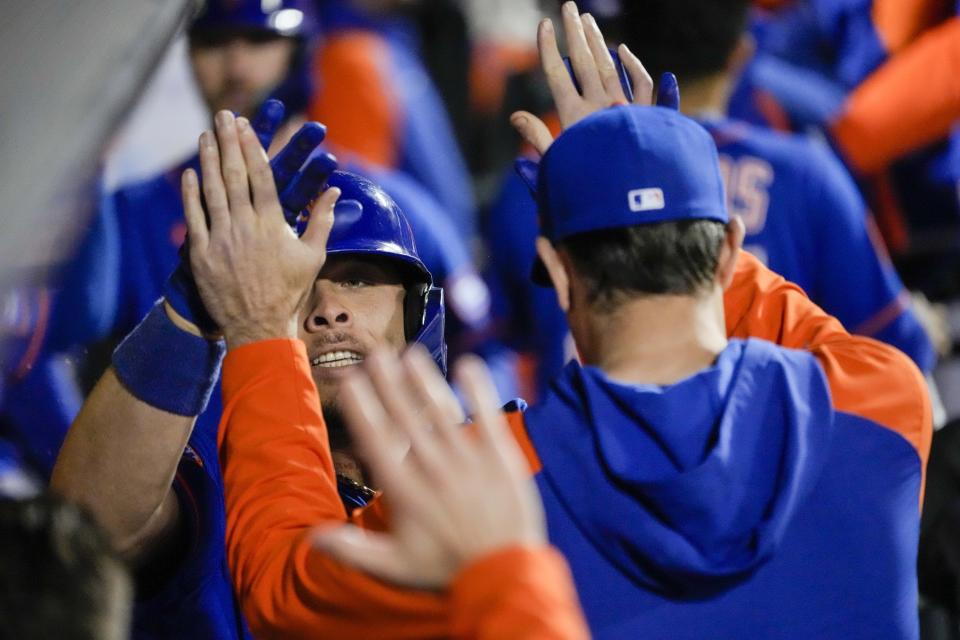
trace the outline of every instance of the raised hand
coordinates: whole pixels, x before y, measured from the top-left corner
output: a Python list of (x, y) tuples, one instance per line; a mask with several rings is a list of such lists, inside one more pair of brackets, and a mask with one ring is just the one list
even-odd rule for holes
[[(315, 122), (307, 122), (299, 129), (270, 162), (281, 204), (289, 225), (294, 226), (311, 201), (315, 199), (331, 173), (336, 169), (337, 160), (331, 153), (318, 151), (318, 147), (325, 137), (326, 129), (323, 125)], [(271, 99), (264, 102), (251, 122), (253, 128), (261, 145), (265, 150), (269, 149), (275, 135), (279, 129), (285, 113), (285, 107), (280, 100)]]
[[(399, 361), (395, 355), (382, 350), (366, 360), (366, 372), (356, 372), (344, 385), (344, 412), (359, 451), (380, 486), (387, 487), (394, 529), (388, 534), (369, 532), (347, 525), (317, 534), (316, 545), (335, 557), (383, 579), (411, 588), (442, 589), (469, 563), (489, 553), (515, 545), (545, 545), (545, 525), (539, 496), (517, 445), (512, 441), (487, 370), (480, 360), (471, 356), (458, 361), (454, 375), (473, 413), (474, 434), (462, 426), (457, 400), (425, 350), (415, 346)], [(393, 431), (398, 429), (411, 445), (405, 461), (400, 460), (393, 445)]]
[[(545, 18), (538, 27), (537, 39), (542, 68), (555, 103), (562, 128), (567, 128), (590, 114), (613, 105), (630, 103), (644, 105), (654, 104), (654, 83), (638, 58), (622, 43), (616, 51), (619, 60), (615, 60), (605, 43), (595, 19), (589, 14), (579, 15), (575, 2), (564, 3), (561, 11), (569, 57), (569, 66), (561, 56), (553, 23)], [(511, 115), (511, 122), (518, 132), (542, 155), (553, 141), (553, 136), (542, 120), (527, 111), (518, 111)], [(664, 74), (656, 104), (678, 108), (679, 98), (673, 74)], [(632, 100), (628, 100), (624, 87), (628, 80), (633, 92)]]
[(182, 195), (188, 229), (190, 264), (205, 307), (214, 322), (222, 329), (229, 348), (261, 339), (296, 336), (296, 311), (324, 263), (326, 242), (333, 219), (333, 206), (340, 192), (336, 189), (326, 190), (311, 207), (311, 224), (299, 239), (287, 223), (278, 197), (274, 174), (254, 129), (245, 118), (236, 118), (226, 110), (216, 115), (216, 134), (207, 130), (201, 137), (199, 146), (203, 200), (198, 175), (188, 168), (182, 176)]
[[(304, 125), (270, 162), (270, 166), (287, 223), (295, 228), (303, 213), (321, 191), (328, 177), (336, 167), (336, 158), (327, 152), (317, 153), (317, 148), (324, 138), (326, 130), (321, 124), (313, 122)], [(190, 265), (188, 241), (181, 249), (179, 262), (165, 284), (163, 292), (168, 314), (182, 329), (211, 338), (220, 337), (220, 329), (205, 308), (196, 285)], [(269, 148), (285, 114), (285, 107), (281, 101), (270, 99), (262, 105), (250, 123), (262, 149)], [(200, 165), (194, 165), (192, 169), (197, 170)]]

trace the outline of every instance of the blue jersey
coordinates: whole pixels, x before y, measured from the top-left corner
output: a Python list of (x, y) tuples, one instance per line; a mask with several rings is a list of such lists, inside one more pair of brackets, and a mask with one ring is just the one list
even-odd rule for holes
[(186, 552), (173, 574), (155, 591), (146, 594), (137, 601), (135, 608), (133, 637), (139, 639), (235, 639), (251, 637), (234, 596), (226, 558), (225, 537), (225, 503), (217, 447), (217, 430), (221, 411), (219, 390), (212, 397), (206, 412), (198, 418), (179, 466), (173, 486), (179, 505), (180, 522), (186, 531)]
[(729, 213), (743, 217), (746, 227), (745, 248), (787, 279), (801, 286), (811, 299), (842, 322), (851, 332), (880, 339), (907, 353), (923, 371), (930, 371), (936, 358), (928, 337), (910, 307), (909, 296), (901, 283), (855, 185), (832, 154), (806, 139), (769, 132), (733, 120), (702, 122), (717, 142), (721, 170), (727, 189)]

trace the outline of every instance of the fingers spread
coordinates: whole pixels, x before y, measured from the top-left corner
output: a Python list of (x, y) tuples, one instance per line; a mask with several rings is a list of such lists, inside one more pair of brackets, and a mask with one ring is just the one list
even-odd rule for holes
[(418, 518), (425, 524), (436, 521), (438, 514), (431, 513), (432, 495), (436, 485), (423, 475), (418, 465), (403, 464), (392, 447), (395, 440), (386, 430), (387, 425), (394, 425), (393, 418), (385, 408), (380, 396), (380, 389), (374, 387), (368, 374), (360, 372), (349, 377), (344, 383), (342, 393), (345, 417), (361, 458), (367, 463), (377, 483), (381, 486), (387, 487), (393, 508), (398, 517), (402, 514), (407, 517)]
[(583, 96), (591, 100), (604, 100), (604, 91), (594, 58), (585, 36), (583, 24), (575, 3), (571, 1), (564, 3), (561, 11), (566, 37), (568, 52), (573, 70), (583, 92)]
[(236, 120), (231, 112), (224, 110), (218, 113), (215, 118), (216, 130), (220, 153), (221, 172), (229, 204), (231, 217), (236, 218), (252, 212), (250, 200), (250, 190), (245, 161), (240, 147)]
[(431, 357), (421, 345), (415, 345), (404, 355), (404, 365), (418, 400), (435, 432), (441, 438), (436, 444), (441, 450), (441, 455), (449, 461), (454, 461), (459, 468), (467, 458), (467, 448), (465, 438), (462, 432), (463, 414), (458, 402), (447, 382), (440, 373)]
[(634, 104), (649, 106), (652, 102), (653, 80), (640, 61), (625, 44), (621, 44), (618, 51), (621, 60), (630, 78), (634, 92)]
[(561, 116), (581, 99), (576, 89), (565, 64), (560, 54), (553, 25), (549, 19), (544, 19), (539, 25), (537, 37), (541, 65), (555, 103)]
[(193, 169), (187, 168), (181, 176), (181, 191), (186, 223), (188, 231), (187, 237), (190, 244), (191, 250), (203, 250), (208, 242), (209, 234), (200, 196), (199, 185), (197, 175)]
[(585, 29), (586, 40), (597, 67), (598, 72), (608, 103), (626, 102), (627, 98), (622, 87), (617, 67), (604, 41), (603, 36), (595, 19), (591, 14), (585, 14), (583, 18)]
[(249, 190), (252, 194), (254, 211), (258, 214), (268, 216), (272, 215), (279, 216), (281, 212), (273, 177), (266, 153), (249, 124), (244, 118), (238, 118), (236, 123), (239, 134), (239, 142), (245, 166), (245, 171), (249, 181)]
[(379, 350), (366, 360), (366, 366), (375, 389), (391, 421), (410, 440), (410, 449), (415, 462), (434, 483), (444, 477), (445, 468), (441, 451), (437, 447), (434, 435), (428, 432), (418, 414), (419, 407), (414, 406), (412, 399), (413, 393), (408, 384), (396, 355)]
[(312, 157), (303, 170), (295, 176), (280, 196), (281, 203), (286, 212), (291, 217), (286, 221), (293, 226), (296, 222), (296, 217), (309, 203), (315, 199), (332, 172), (337, 168), (337, 158), (330, 153), (324, 152)]
[(342, 392), (344, 415), (359, 453), (370, 468), (377, 483), (390, 488), (392, 498), (402, 504), (407, 497), (405, 488), (411, 483), (416, 483), (416, 477), (409, 476), (404, 480), (400, 471), (400, 462), (392, 456), (388, 446), (389, 438), (383, 427), (389, 419), (366, 373), (357, 373), (344, 381)]
[(213, 132), (207, 131), (200, 136), (199, 143), (199, 152), (202, 177), (202, 186), (210, 222), (211, 233), (215, 235), (230, 227), (230, 216), (227, 198), (221, 174), (219, 148)]
[(264, 102), (251, 122), (252, 126), (263, 149), (268, 150), (275, 134), (279, 127), (285, 112), (285, 106), (280, 100), (271, 99)]
[(511, 123), (525, 141), (531, 145), (540, 155), (544, 154), (553, 141), (553, 136), (544, 122), (536, 116), (526, 111), (519, 111), (512, 114), (510, 118)]
[(465, 395), (480, 436), (480, 441), (487, 454), (487, 465), (496, 461), (514, 481), (521, 483), (529, 481), (529, 469), (519, 448), (510, 435), (506, 420), (498, 404), (498, 398), (494, 384), (485, 364), (477, 356), (465, 356), (458, 361), (455, 374), (458, 384)]
[(341, 192), (339, 188), (331, 187), (322, 193), (311, 208), (308, 225), (302, 237), (303, 241), (316, 249), (324, 251), (334, 222), (334, 208)]
[(325, 137), (326, 127), (316, 122), (308, 122), (296, 132), (291, 139), (277, 154), (271, 162), (277, 189), (282, 194), (303, 164)]

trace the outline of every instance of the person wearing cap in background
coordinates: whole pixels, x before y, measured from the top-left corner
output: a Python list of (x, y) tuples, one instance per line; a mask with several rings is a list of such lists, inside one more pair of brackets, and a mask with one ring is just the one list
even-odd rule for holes
[[(569, 561), (591, 632), (595, 637), (917, 637), (915, 555), (924, 466), (930, 439), (930, 407), (920, 372), (904, 354), (873, 340), (850, 335), (793, 286), (741, 251), (743, 223), (727, 214), (714, 144), (705, 129), (669, 108), (649, 107), (653, 83), (626, 47), (618, 52), (636, 88), (635, 105), (607, 106), (626, 102), (615, 67), (597, 32), (584, 31), (574, 6), (564, 13), (571, 63), (584, 92), (578, 94), (561, 60), (550, 21), (540, 25), (539, 50), (565, 131), (555, 144), (544, 124), (529, 113), (515, 113), (513, 123), (536, 149), (545, 153), (537, 180), (544, 235), (537, 240), (540, 282), (548, 278), (570, 323), (583, 364), (570, 363), (541, 405), (523, 413), (518, 405), (504, 413), (544, 500), (549, 539)], [(236, 404), (223, 425), (229, 556), (245, 611), (263, 634), (290, 636), (444, 637), (457, 634), (449, 592), (432, 592), (450, 556), (422, 542), (422, 529), (389, 517), (379, 496), (352, 515), (353, 529), (319, 507), (335, 499), (325, 459), (324, 425), (308, 392), (277, 395), (288, 376), (252, 377), (238, 357), (229, 378)], [(431, 437), (408, 427), (427, 403), (426, 419), (438, 441), (457, 418), (445, 405), (446, 383), (414, 360), (400, 363), (381, 353), (369, 366), (369, 379), (355, 376), (346, 395), (349, 420), (385, 440), (396, 436), (397, 424), (410, 436), (418, 469), (429, 475), (432, 457), (417, 449)], [(406, 486), (393, 487), (384, 477), (384, 497), (420, 514), (432, 513), (430, 499), (417, 506)], [(483, 493), (484, 475), (478, 467), (464, 467), (478, 476), (474, 492)], [(285, 482), (263, 483), (266, 473), (281, 473)], [(309, 532), (315, 524), (326, 529), (311, 543)], [(275, 416), (265, 431), (251, 422)], [(257, 464), (244, 472), (237, 457)], [(269, 409), (282, 401), (285, 414)]]

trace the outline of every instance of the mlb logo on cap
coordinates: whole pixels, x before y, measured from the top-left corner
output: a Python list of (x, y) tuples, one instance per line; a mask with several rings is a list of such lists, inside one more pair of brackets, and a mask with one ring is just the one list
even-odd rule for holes
[(672, 109), (629, 105), (609, 108), (590, 115), (563, 132), (543, 156), (538, 177), (538, 202), (542, 234), (554, 242), (575, 234), (597, 230), (680, 220), (708, 219), (724, 223), (728, 221), (723, 185), (719, 171), (716, 147), (710, 135), (697, 123)]
[(635, 189), (627, 193), (629, 205), (631, 211), (638, 212), (663, 209), (665, 206), (664, 196), (662, 190), (658, 188), (646, 188), (644, 189)]

